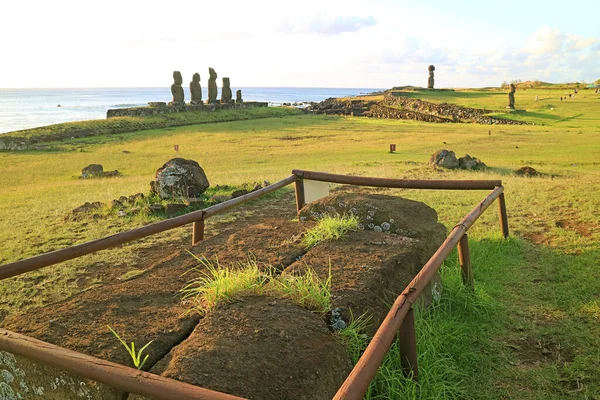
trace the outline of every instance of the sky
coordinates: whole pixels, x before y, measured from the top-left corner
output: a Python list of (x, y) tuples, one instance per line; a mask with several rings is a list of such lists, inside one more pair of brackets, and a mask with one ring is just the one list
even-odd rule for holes
[(498, 86), (505, 80), (539, 80), (553, 82), (592, 82), (600, 78), (600, 7), (595, 0), (501, 0), (394, 1), (382, 0), (341, 1), (329, 0), (226, 1), (180, 0), (175, 2), (124, 0), (5, 0), (0, 8), (0, 88), (73, 87), (167, 87), (172, 84), (172, 71), (180, 70), (186, 86), (196, 71), (200, 73), (202, 86), (207, 87), (208, 67), (216, 69), (219, 79), (228, 76), (235, 87), (319, 87), (386, 88), (403, 85), (426, 86), (429, 64), (435, 65), (435, 87), (475, 87)]

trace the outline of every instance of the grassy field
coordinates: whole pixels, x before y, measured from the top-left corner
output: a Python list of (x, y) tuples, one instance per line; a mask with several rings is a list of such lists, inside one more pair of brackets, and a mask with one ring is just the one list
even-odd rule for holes
[[(179, 156), (196, 160), (204, 167), (212, 186), (268, 180), (272, 182), (288, 176), (293, 168), (382, 177), (437, 179), (502, 179), (505, 186), (511, 239), (501, 240), (496, 212), (488, 210), (470, 231), (476, 290), (474, 296), (461, 289), (455, 255), (443, 267), (444, 298), (434, 309), (421, 311), (418, 320), (422, 379), (419, 387), (402, 380), (402, 391), (387, 397), (400, 398), (409, 392), (418, 398), (600, 399), (600, 195), (600, 95), (582, 89), (574, 100), (560, 101), (565, 92), (530, 89), (516, 92), (516, 108), (524, 110), (510, 115), (537, 123), (531, 126), (503, 126), (460, 124), (436, 124), (348, 117), (303, 115), (198, 125), (72, 140), (54, 145), (54, 151), (36, 151), (0, 154), (0, 264), (129, 229), (151, 221), (157, 217), (121, 218), (113, 215), (106, 218), (74, 220), (68, 218), (72, 209), (86, 202), (108, 202), (120, 196), (146, 192), (157, 168), (174, 156), (173, 145), (179, 144)], [(161, 246), (167, 247), (189, 236), (189, 226), (136, 242), (113, 251), (105, 251), (0, 283), (0, 314), (58, 300), (74, 292), (104, 283), (104, 276), (115, 264), (134, 271), (139, 255)], [(441, 221), (451, 229), (486, 193), (476, 192), (394, 190), (389, 192), (425, 202), (437, 210)], [(451, 92), (424, 91), (414, 95), (427, 101), (450, 102), (504, 112), (507, 92), (492, 90), (466, 90)], [(435, 171), (426, 166), (430, 154), (443, 148), (482, 159), (490, 168), (480, 172)], [(101, 163), (106, 170), (118, 169), (123, 176), (93, 180), (77, 180), (81, 168), (91, 163)], [(386, 398), (382, 391), (391, 378), (382, 373), (372, 390), (372, 398)], [(528, 164), (543, 175), (533, 178), (516, 177), (513, 171)], [(397, 145), (394, 155), (388, 152), (390, 142)]]

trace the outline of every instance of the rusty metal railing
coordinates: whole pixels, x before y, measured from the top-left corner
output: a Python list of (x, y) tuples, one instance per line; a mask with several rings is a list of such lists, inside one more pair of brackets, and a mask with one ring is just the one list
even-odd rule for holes
[[(0, 280), (8, 278), (129, 242), (191, 223), (193, 227), (192, 246), (204, 239), (204, 223), (207, 218), (224, 212), (238, 205), (260, 197), (294, 183), (298, 212), (305, 204), (303, 179), (353, 185), (396, 188), (452, 190), (494, 190), (457, 224), (444, 242), (397, 299), (357, 364), (337, 393), (334, 399), (357, 399), (362, 398), (397, 334), (399, 342), (403, 370), (415, 378), (418, 374), (415, 330), (412, 304), (435, 275), (441, 264), (457, 245), (464, 283), (472, 287), (473, 281), (468, 244), (467, 231), (492, 202), (498, 199), (501, 229), (504, 237), (509, 235), (503, 187), (500, 180), (445, 181), (441, 180), (408, 180), (338, 175), (312, 171), (292, 170), (293, 175), (267, 187), (217, 205), (118, 234), (0, 266)], [(94, 380), (125, 391), (161, 400), (180, 399), (232, 400), (241, 398), (191, 385), (82, 354), (4, 329), (0, 329), (0, 350), (4, 350), (68, 371), (81, 377)]]

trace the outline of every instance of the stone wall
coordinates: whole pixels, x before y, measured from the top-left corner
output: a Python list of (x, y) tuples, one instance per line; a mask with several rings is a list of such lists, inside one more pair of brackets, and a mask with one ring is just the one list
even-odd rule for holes
[(307, 108), (306, 112), (317, 114), (363, 116), (378, 118), (414, 120), (423, 122), (444, 123), (466, 123), (524, 125), (531, 123), (493, 117), (486, 114), (495, 112), (492, 110), (472, 108), (446, 103), (439, 104), (408, 97), (401, 93), (387, 92), (381, 102), (358, 100), (344, 100), (331, 98), (319, 103), (313, 103)]
[(268, 102), (255, 102), (233, 103), (203, 104), (180, 106), (172, 106), (161, 103), (153, 102), (147, 107), (142, 107), (115, 109), (109, 109), (107, 112), (107, 118), (131, 116), (147, 116), (159, 114), (176, 113), (192, 111), (213, 111), (227, 109), (245, 108), (264, 107), (268, 106)]

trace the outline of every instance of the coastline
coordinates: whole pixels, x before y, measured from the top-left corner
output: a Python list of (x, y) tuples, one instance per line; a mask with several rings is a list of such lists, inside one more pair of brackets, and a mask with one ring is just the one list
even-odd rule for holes
[[(0, 89), (0, 137), (4, 134), (29, 129), (69, 122), (77, 122), (104, 119), (108, 109), (139, 107), (147, 106), (148, 102), (169, 102), (172, 96), (168, 87), (159, 87), (155, 88), (82, 88)], [(245, 101), (269, 102), (269, 106), (278, 106), (286, 104), (317, 102), (330, 97), (345, 97), (361, 95), (384, 89), (376, 88), (306, 88), (284, 87), (265, 88), (255, 87), (233, 87), (232, 89), (241, 89)], [(185, 99), (190, 100), (189, 88), (185, 87)], [(205, 98), (207, 93), (206, 87), (202, 87)]]

